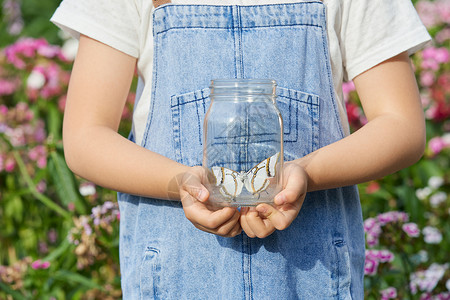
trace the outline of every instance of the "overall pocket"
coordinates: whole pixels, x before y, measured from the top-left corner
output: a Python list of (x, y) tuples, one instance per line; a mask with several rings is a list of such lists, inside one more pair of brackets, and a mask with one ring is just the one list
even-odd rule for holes
[(339, 240), (334, 241), (334, 246), (336, 257), (336, 266), (335, 271), (337, 299), (342, 300), (348, 300), (352, 299), (350, 291), (351, 275), (350, 258), (347, 245), (344, 240), (339, 239)]
[[(277, 106), (281, 113), (283, 119), (284, 151), (285, 160), (288, 161), (301, 157), (317, 149), (319, 142), (319, 96), (281, 87), (277, 87)], [(174, 137), (174, 147), (177, 161), (183, 164), (191, 166), (202, 164), (203, 142), (203, 121), (210, 104), (210, 92), (208, 88), (170, 97)]]
[(147, 247), (143, 255), (140, 270), (140, 299), (159, 299), (158, 287), (159, 283), (161, 266), (159, 258), (160, 251), (153, 247)]
[(202, 155), (203, 151), (202, 147), (203, 143), (203, 123), (205, 115), (210, 103), (209, 93), (209, 88), (178, 95), (171, 96), (171, 108), (173, 125), (174, 147), (177, 161), (188, 166), (201, 165), (202, 161)]
[(319, 97), (314, 95), (291, 89), (281, 87), (277, 87), (277, 106), (281, 113), (283, 121), (284, 149), (284, 153), (285, 161), (289, 161), (302, 157), (318, 148), (319, 140)]

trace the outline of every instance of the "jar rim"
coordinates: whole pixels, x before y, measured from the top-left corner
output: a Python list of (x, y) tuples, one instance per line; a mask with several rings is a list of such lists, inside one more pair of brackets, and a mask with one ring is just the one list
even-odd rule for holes
[(211, 80), (211, 85), (228, 86), (236, 86), (240, 84), (252, 84), (276, 85), (276, 81), (272, 79), (254, 78), (224, 78), (219, 78)]

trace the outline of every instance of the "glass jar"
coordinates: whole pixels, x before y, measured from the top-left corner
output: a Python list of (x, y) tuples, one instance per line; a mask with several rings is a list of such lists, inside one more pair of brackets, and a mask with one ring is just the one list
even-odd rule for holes
[(204, 119), (203, 165), (209, 172), (207, 187), (210, 193), (210, 202), (220, 206), (254, 206), (260, 203), (272, 203), (275, 195), (281, 190), (282, 184), (283, 149), (283, 125), (281, 115), (276, 105), (276, 81), (266, 79), (223, 79), (225, 80), (211, 80), (210, 95), (211, 103)]

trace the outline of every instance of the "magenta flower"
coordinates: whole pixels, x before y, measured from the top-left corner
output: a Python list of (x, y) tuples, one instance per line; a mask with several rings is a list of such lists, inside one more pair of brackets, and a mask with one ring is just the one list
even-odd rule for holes
[(441, 137), (435, 137), (429, 140), (428, 147), (434, 155), (436, 155), (440, 153), (443, 149), (449, 147), (448, 142), (447, 144), (446, 140)]
[(382, 226), (386, 225), (387, 223), (396, 222), (404, 222), (408, 221), (409, 218), (407, 214), (403, 212), (394, 211), (390, 211), (380, 214), (377, 218), (378, 220)]
[(405, 233), (410, 237), (418, 237), (420, 234), (420, 229), (419, 229), (417, 224), (410, 222), (412, 223), (406, 223), (402, 225), (402, 228)]
[(372, 276), (376, 274), (377, 273), (377, 269), (379, 264), (378, 260), (366, 256), (364, 267), (364, 274), (370, 276)]
[(397, 291), (395, 287), (390, 287), (386, 289), (380, 291), (382, 300), (395, 299), (397, 298)]
[(383, 249), (385, 250), (380, 250), (378, 254), (378, 258), (381, 263), (392, 262), (394, 259), (394, 254), (388, 250), (387, 250)]
[(53, 46), (48, 44), (48, 42), (44, 39), (23, 38), (18, 40), (17, 42), (9, 46), (4, 49), (6, 58), (9, 63), (13, 64), (16, 68), (21, 69), (26, 69), (26, 63), (24, 59), (31, 58), (38, 55), (48, 58), (57, 58), (64, 61), (66, 60), (59, 47)]
[[(442, 293), (441, 293), (435, 296), (435, 299), (438, 300), (450, 300), (450, 292), (444, 292)], [(450, 290), (449, 288), (448, 290)]]
[(41, 269), (48, 269), (50, 266), (50, 262), (46, 261), (42, 262), (39, 258), (39, 260), (37, 260), (33, 262), (32, 261), (31, 267), (36, 270)]
[(377, 219), (373, 218), (369, 218), (364, 221), (364, 230), (365, 232), (369, 232), (373, 230), (378, 224)]
[(13, 172), (16, 166), (16, 163), (14, 159), (15, 158), (9, 157), (8, 156), (4, 162), (4, 170), (9, 173)]

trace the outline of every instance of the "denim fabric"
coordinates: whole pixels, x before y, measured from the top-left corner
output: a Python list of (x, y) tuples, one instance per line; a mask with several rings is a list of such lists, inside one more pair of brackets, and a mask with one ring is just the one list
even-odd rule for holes
[[(295, 159), (342, 138), (343, 134), (338, 114), (332, 80), (327, 41), (324, 5), (318, 1), (289, 4), (243, 6), (165, 5), (156, 9), (153, 16), (154, 64), (151, 105), (143, 141), (144, 147), (187, 165), (200, 165), (202, 158), (203, 119), (209, 104), (209, 83), (212, 78), (269, 78), (277, 81), (277, 104), (284, 120), (285, 160)], [(243, 233), (233, 238), (222, 238), (196, 229), (186, 218), (179, 202), (145, 198), (119, 193), (121, 216), (120, 251), (123, 295), (125, 299), (363, 299), (364, 237), (360, 204), (356, 187), (352, 186), (309, 193), (298, 216), (286, 230), (276, 232), (264, 239), (251, 239)]]

